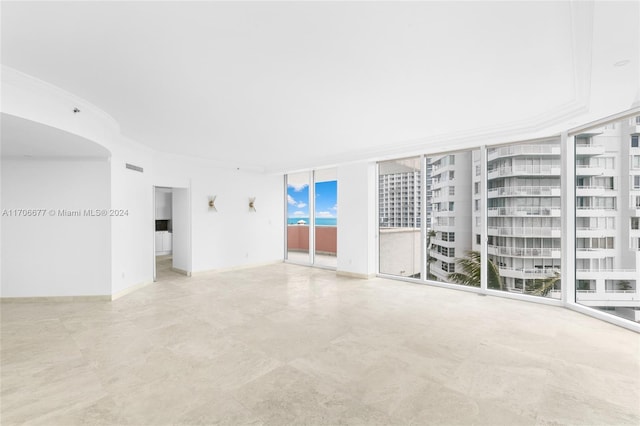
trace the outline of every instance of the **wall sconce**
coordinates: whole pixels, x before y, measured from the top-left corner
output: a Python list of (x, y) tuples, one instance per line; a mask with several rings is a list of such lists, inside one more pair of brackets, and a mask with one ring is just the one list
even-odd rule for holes
[(217, 212), (217, 208), (215, 206), (216, 195), (212, 196), (209, 196), (208, 201), (209, 210), (212, 211)]
[(249, 211), (257, 212), (255, 211), (257, 211), (255, 207), (255, 203), (256, 197), (252, 197), (254, 198), (249, 198)]

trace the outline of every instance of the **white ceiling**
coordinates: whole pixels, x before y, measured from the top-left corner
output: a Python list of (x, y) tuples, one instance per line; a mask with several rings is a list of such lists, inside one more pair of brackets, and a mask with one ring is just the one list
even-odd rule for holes
[[(2, 63), (67, 90), (97, 105), (115, 118), (126, 136), (162, 151), (212, 159), (239, 166), (261, 167), (271, 171), (330, 165), (424, 146), (449, 146), (446, 139), (507, 130), (551, 128), (573, 121), (582, 114), (630, 107), (638, 93), (639, 3), (499, 2), (257, 2), (42, 2), (2, 2)], [(630, 61), (624, 66), (613, 66), (620, 60)]]
[(110, 152), (99, 144), (76, 135), (48, 126), (25, 119), (2, 113), (0, 117), (0, 153), (3, 158), (45, 158), (106, 158), (110, 157)]

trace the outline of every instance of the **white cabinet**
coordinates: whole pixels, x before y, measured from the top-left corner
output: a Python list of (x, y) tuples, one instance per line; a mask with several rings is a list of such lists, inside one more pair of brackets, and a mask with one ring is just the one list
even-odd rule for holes
[(155, 245), (156, 255), (171, 254), (172, 250), (172, 233), (167, 231), (157, 231), (155, 234)]
[(164, 232), (163, 235), (163, 250), (171, 252), (172, 250), (172, 233), (168, 232)]

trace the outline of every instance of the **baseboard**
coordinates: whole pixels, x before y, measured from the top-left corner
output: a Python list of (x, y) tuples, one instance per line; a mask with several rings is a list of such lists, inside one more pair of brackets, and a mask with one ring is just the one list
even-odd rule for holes
[(179, 268), (171, 267), (171, 271), (184, 275), (191, 278), (192, 272), (184, 270)]
[(376, 277), (376, 274), (365, 274), (346, 271), (336, 271), (336, 275), (339, 276), (361, 279), (371, 279)]
[(127, 288), (116, 293), (113, 293), (108, 299), (112, 301), (122, 297), (138, 290), (151, 284), (153, 284), (153, 280), (149, 282), (144, 282)]
[(197, 276), (205, 274), (235, 271), (239, 270), (256, 268), (257, 267), (267, 266), (284, 263), (282, 259), (274, 261), (259, 263), (243, 265), (236, 266), (232, 267), (212, 269), (209, 270), (193, 271), (190, 276)]
[(0, 303), (58, 303), (81, 302), (103, 302), (112, 300), (110, 295), (94, 295), (90, 296), (55, 296), (33, 297), (0, 297)]

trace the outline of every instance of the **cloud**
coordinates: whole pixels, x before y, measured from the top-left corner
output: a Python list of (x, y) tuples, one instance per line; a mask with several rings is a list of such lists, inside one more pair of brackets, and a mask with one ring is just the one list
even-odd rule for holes
[(302, 183), (304, 184), (288, 184), (288, 187), (293, 188), (295, 192), (299, 192), (308, 187), (308, 184), (306, 183)]
[(334, 206), (329, 209), (337, 212), (338, 208), (337, 204), (335, 205)]
[(320, 211), (316, 213), (316, 217), (321, 218), (333, 218), (334, 216), (331, 212), (327, 211)]
[(303, 202), (301, 202), (297, 204), (298, 209), (299, 208), (303, 208), (307, 206), (307, 204)]
[(293, 214), (293, 216), (298, 217), (306, 217), (306, 213), (302, 211), (295, 211)]
[(293, 205), (295, 205), (297, 202), (292, 196), (288, 194), (287, 196), (288, 202), (288, 204)]

